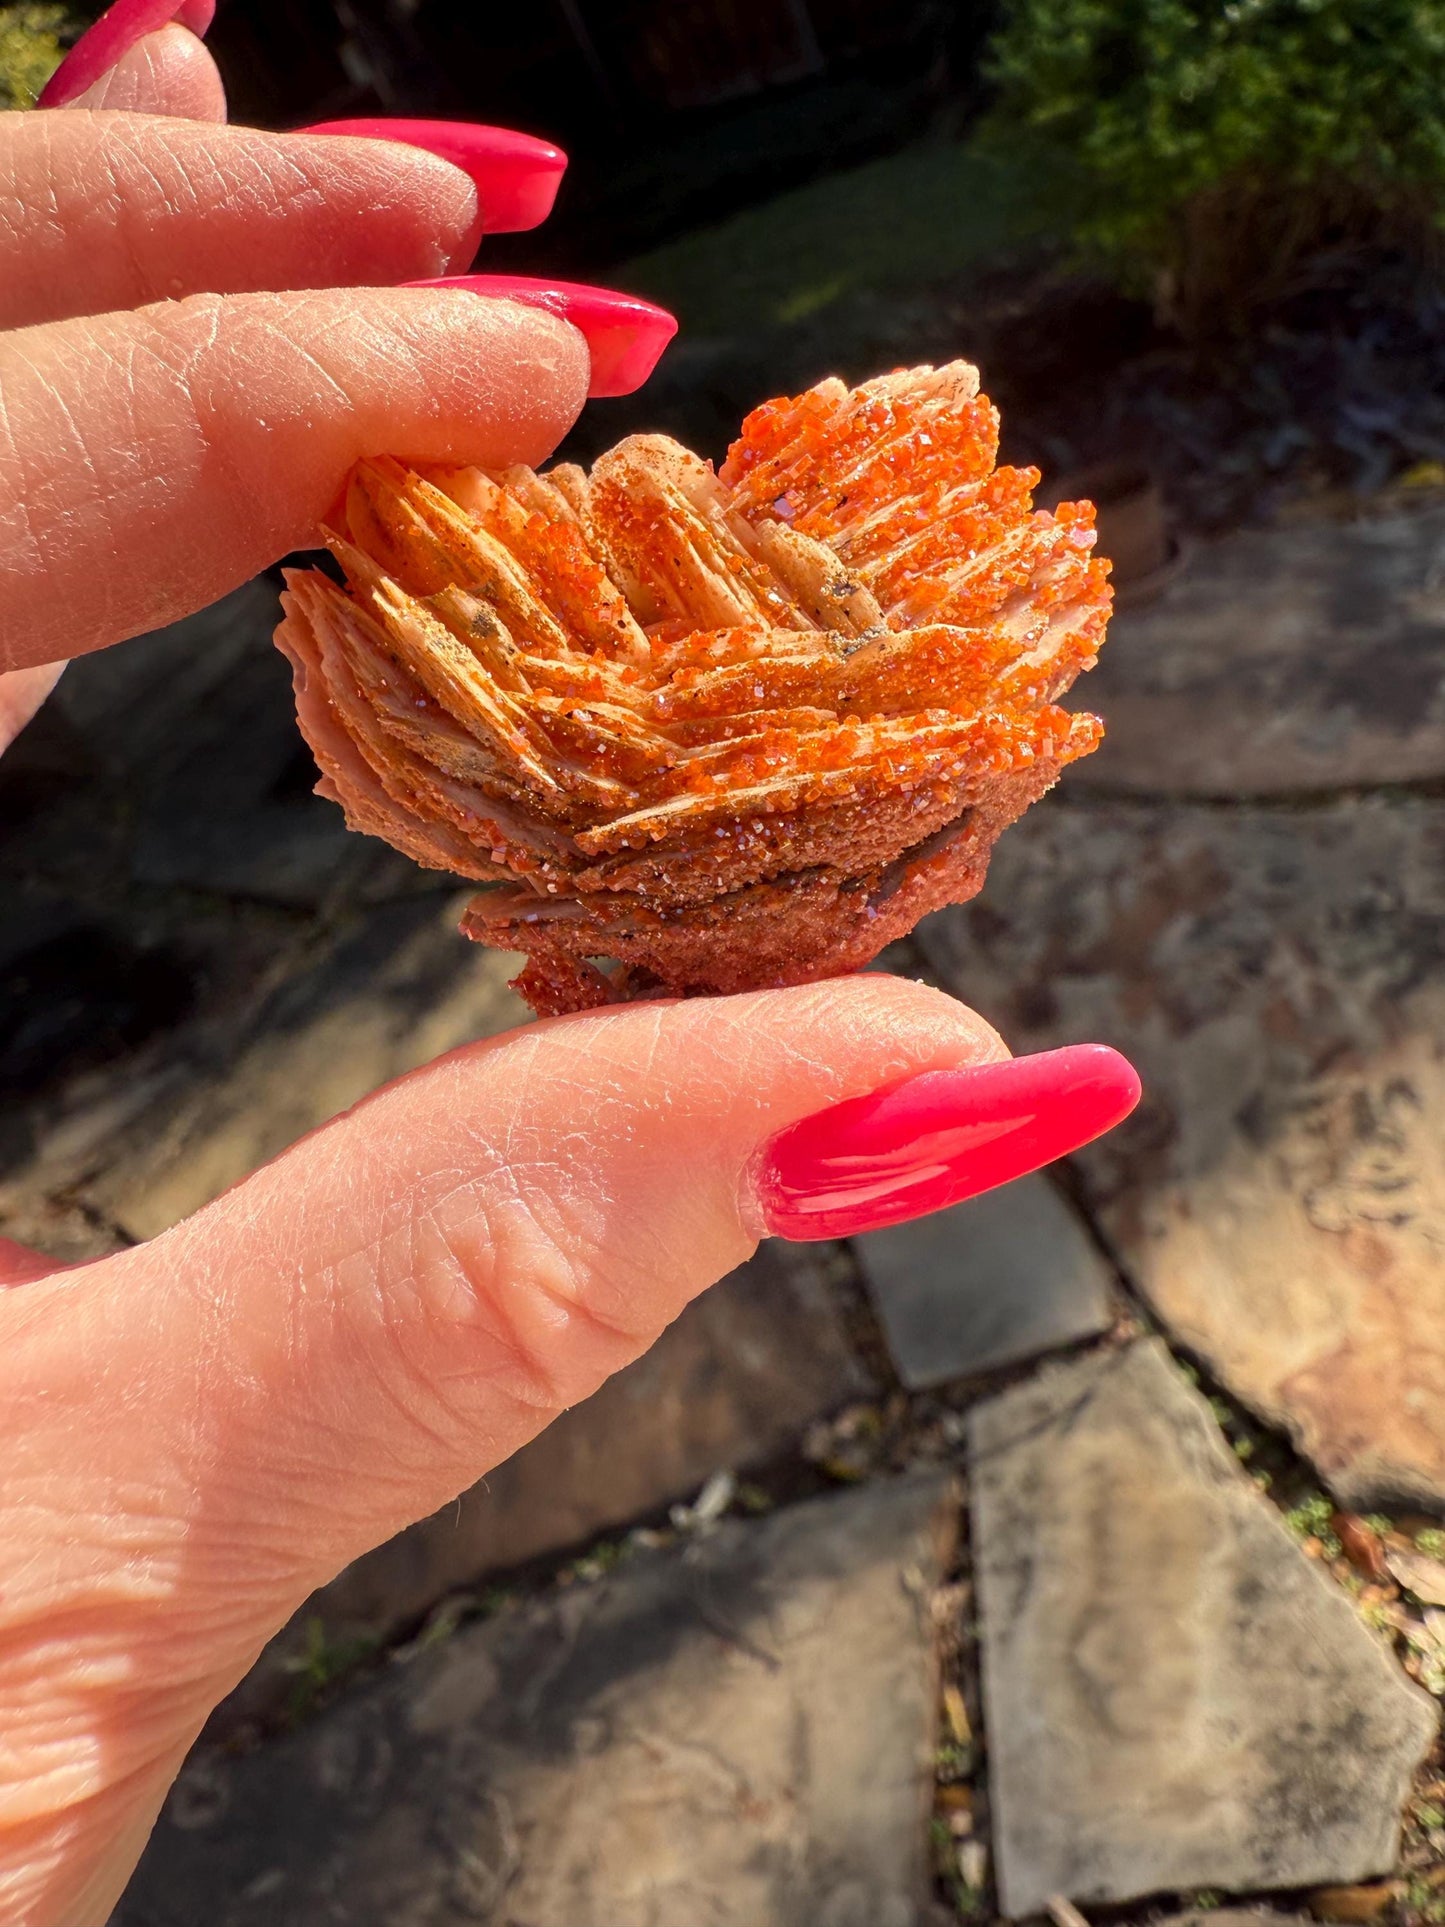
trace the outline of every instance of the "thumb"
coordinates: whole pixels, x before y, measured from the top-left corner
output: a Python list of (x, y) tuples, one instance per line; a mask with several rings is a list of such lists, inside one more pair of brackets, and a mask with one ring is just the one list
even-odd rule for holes
[[(769, 1224), (805, 1230), (810, 1195), (831, 1230), (848, 1186), (880, 1222), (1014, 1174), (1095, 1134), (1128, 1108), (1113, 1052), (1076, 1051), (1095, 1095), (1031, 1096), (1013, 1118), (1014, 1172), (978, 1160), (1010, 1125), (997, 1083), (1037, 1080), (1038, 1058), (1010, 1065), (994, 1032), (954, 1001), (915, 983), (869, 977), (730, 999), (639, 1005), (546, 1022), (455, 1053), (379, 1093), (147, 1247), (0, 1295), (0, 1402), (20, 1416), (6, 1478), (25, 1515), (0, 1526), (26, 1548), (0, 1655), (0, 1729), (19, 1744), (29, 1879), (93, 1897), (134, 1801), (154, 1809), (191, 1736), (276, 1627), (344, 1563), (467, 1486), (647, 1347), (692, 1296), (743, 1259)], [(39, 1782), (23, 1778), (26, 1738), (38, 1725), (50, 1750)], [(5, 1785), (0, 1784), (0, 1897), (5, 1893)], [(939, 1175), (967, 1165), (974, 1176), (950, 1191)], [(840, 1121), (832, 1156), (816, 1116)]]
[(747, 1257), (765, 1226), (753, 1164), (760, 1147), (797, 1120), (920, 1072), (971, 1066), (1007, 1055), (984, 1021), (938, 991), (885, 976), (724, 999), (630, 1005), (538, 1023), (452, 1053), (375, 1094), (146, 1247), (24, 1289), (31, 1326), (42, 1322), (36, 1293), (56, 1293), (53, 1374), (83, 1377), (88, 1428), (111, 1431), (142, 1477), (155, 1457), (173, 1465), (192, 1558), (215, 1558), (229, 1576), (266, 1541), (275, 1585), (266, 1610), (277, 1619), (348, 1560), (463, 1489), (646, 1348), (692, 1297)]

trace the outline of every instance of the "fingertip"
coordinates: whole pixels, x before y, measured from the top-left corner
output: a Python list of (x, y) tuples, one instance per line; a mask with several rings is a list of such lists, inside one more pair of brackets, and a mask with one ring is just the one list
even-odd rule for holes
[[(440, 302), (446, 319), (445, 341), (461, 375), (473, 366), (493, 398), (498, 370), (505, 374), (507, 389), (501, 418), (511, 452), (501, 459), (533, 466), (547, 458), (575, 423), (587, 400), (593, 372), (588, 340), (583, 332), (555, 312), (511, 300), (480, 302), (454, 289), (419, 287), (387, 293)], [(487, 464), (498, 456), (461, 451), (454, 459)], [(489, 425), (499, 418), (496, 406), (487, 406)]]
[(224, 85), (214, 60), (198, 36), (183, 24), (173, 22), (141, 37), (81, 93), (63, 103), (68, 108), (131, 112), (201, 122), (224, 123), (228, 117)]
[(620, 291), (547, 278), (508, 275), (474, 274), (415, 284), (458, 288), (489, 302), (503, 301), (535, 308), (564, 318), (585, 336), (589, 354), (589, 393), (593, 398), (616, 397), (633, 393), (647, 381), (678, 329), (677, 319), (666, 310), (642, 298)]
[(943, 1053), (952, 1063), (983, 1063), (1007, 1059), (1012, 1053), (998, 1031), (978, 1012), (938, 987), (880, 966), (847, 977), (831, 978), (809, 987), (821, 1009), (846, 1026), (860, 1049), (876, 1049), (882, 1037), (910, 1052), (923, 1045)]
[(490, 234), (527, 231), (543, 223), (552, 212), (568, 156), (552, 143), (505, 128), (474, 123), (387, 116), (339, 120), (313, 124), (297, 132), (392, 142), (431, 154), (466, 173), (476, 187), (485, 231)]
[[(43, 110), (74, 106), (114, 72), (138, 45), (175, 22), (198, 38), (204, 37), (214, 18), (215, 0), (114, 0), (80, 35), (41, 90), (36, 105)], [(175, 111), (162, 106), (151, 110), (159, 112)], [(87, 99), (87, 106), (101, 103)]]

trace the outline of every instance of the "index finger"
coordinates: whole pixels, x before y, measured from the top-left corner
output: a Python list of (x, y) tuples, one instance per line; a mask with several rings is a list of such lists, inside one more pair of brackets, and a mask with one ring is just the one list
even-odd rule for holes
[(552, 313), (455, 289), (362, 289), (210, 296), (24, 330), (0, 338), (0, 670), (83, 654), (198, 610), (282, 555), (312, 542), (348, 468), (359, 456), (389, 452), (423, 461), (494, 466), (542, 460), (574, 421), (586, 396), (591, 363), (584, 335)]

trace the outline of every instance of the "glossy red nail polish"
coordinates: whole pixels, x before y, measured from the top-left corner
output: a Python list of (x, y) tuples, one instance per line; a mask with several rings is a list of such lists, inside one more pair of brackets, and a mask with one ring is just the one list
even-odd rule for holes
[(586, 337), (591, 355), (590, 397), (597, 398), (631, 394), (647, 380), (679, 325), (669, 312), (636, 296), (576, 283), (506, 275), (465, 275), (404, 284), (419, 287), (461, 288), (485, 297), (502, 298), (548, 310), (571, 323)]
[(1130, 1113), (1141, 1095), (1138, 1075), (1119, 1053), (1103, 1045), (1085, 1045), (959, 1070), (927, 1073), (815, 1114), (779, 1133), (760, 1152), (754, 1178), (759, 1205), (770, 1233), (797, 1241), (851, 1236), (935, 1211), (1026, 1174), (1100, 1136)]
[(212, 24), (216, 0), (116, 0), (75, 43), (39, 95), (36, 103), (41, 109), (67, 106), (114, 66), (143, 37), (175, 22), (202, 38)]
[(485, 233), (517, 232), (535, 228), (549, 216), (568, 160), (564, 152), (551, 144), (507, 129), (471, 123), (399, 118), (372, 118), (331, 121), (295, 131), (307, 134), (334, 134), (389, 141), (422, 149), (462, 169), (476, 185)]

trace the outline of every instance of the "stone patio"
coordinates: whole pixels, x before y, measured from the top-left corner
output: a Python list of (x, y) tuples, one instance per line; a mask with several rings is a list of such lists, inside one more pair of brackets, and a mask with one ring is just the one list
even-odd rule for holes
[(1161, 1343), (1149, 1340), (1058, 1367), (976, 1408), (969, 1431), (976, 1563), (983, 1623), (984, 1685), (1001, 1909), (1014, 1918), (1040, 1913), (1051, 1894), (1102, 1902), (1215, 1886), (1237, 1891), (1296, 1888), (1388, 1874), (1398, 1853), (1398, 1810), (1437, 1730), (1435, 1705), (1407, 1682), (1337, 1588), (1300, 1553), (1274, 1511), (1241, 1476), (1204, 1400), (1184, 1382)]
[[(1445, 1682), (1445, 1255), (1445, 508), (1428, 499), (1348, 523), (1299, 521), (1202, 546), (1160, 602), (1122, 616), (1087, 695), (1109, 718), (1109, 745), (1002, 841), (982, 898), (931, 920), (889, 958), (976, 1003), (1020, 1050), (1097, 1037), (1126, 1049), (1144, 1073), (1147, 1101), (1130, 1124), (1051, 1174), (852, 1247), (770, 1248), (690, 1309), (649, 1356), (452, 1508), (361, 1560), (311, 1601), (213, 1721), (178, 1786), (116, 1927), (337, 1920), (535, 1927), (921, 1927), (1106, 1904), (1112, 1921), (1270, 1922), (1302, 1912), (1406, 1925), (1438, 1917), (1445, 1886), (1445, 1778), (1428, 1749)], [(520, 1022), (508, 963), (455, 938), (456, 893), (342, 827), (309, 788), (263, 580), (178, 629), (77, 664), (0, 770), (1, 1232), (75, 1258), (153, 1234), (384, 1080), (455, 1044)]]
[(902, 1385), (916, 1392), (1024, 1360), (1105, 1333), (1114, 1321), (1113, 1276), (1082, 1223), (1047, 1178), (1035, 1174), (922, 1220), (863, 1236), (852, 1247)]
[(1149, 608), (1120, 612), (1111, 626), (1108, 649), (1089, 680), (1087, 700), (1109, 723), (1105, 745), (1074, 774), (1073, 783), (1152, 795), (1265, 796), (1428, 781), (1445, 774), (1445, 505), (1436, 489), (1349, 522), (1308, 516), (1283, 526), (1242, 529), (1198, 547), (1166, 597)]
[[(710, 1927), (914, 1927), (926, 1892), (924, 1834), (935, 1719), (932, 1594), (942, 1577), (958, 1518), (947, 1475), (925, 1474), (805, 1504), (762, 1523), (728, 1525), (678, 1552), (644, 1555), (617, 1577), (460, 1632), (266, 1753), (233, 1763), (208, 1753), (187, 1768), (113, 1927), (310, 1926), (323, 1919), (386, 1927), (402, 1921), (626, 1927), (709, 1922)], [(847, 1692), (839, 1692), (839, 1657), (848, 1658)]]
[(941, 981), (990, 1017), (1019, 1050), (1090, 1037), (1116, 1044), (1140, 1067), (1147, 1099), (1129, 1123), (1075, 1160), (1101, 1231), (1170, 1331), (1262, 1416), (1287, 1427), (1347, 1504), (1445, 1504), (1445, 985), (1439, 968), (1445, 916), (1445, 804), (1431, 797), (1368, 798), (1299, 808), (1051, 799), (1005, 839), (979, 902), (929, 920), (917, 940)]

